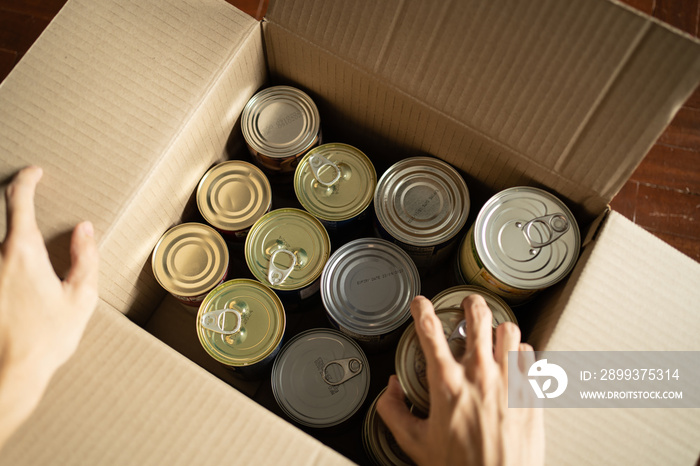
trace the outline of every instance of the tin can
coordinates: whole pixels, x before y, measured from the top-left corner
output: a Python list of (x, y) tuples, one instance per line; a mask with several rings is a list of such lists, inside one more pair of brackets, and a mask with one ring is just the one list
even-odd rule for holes
[(294, 187), (297, 198), (304, 208), (321, 221), (330, 234), (338, 233), (340, 229), (354, 228), (367, 218), (368, 208), (372, 202), (377, 182), (376, 172), (372, 163), (362, 151), (350, 145), (337, 143), (329, 143), (316, 147), (306, 154), (297, 167), (294, 180)]
[(449, 288), (437, 294), (431, 301), (436, 310), (445, 309), (458, 309), (465, 298), (473, 294), (477, 294), (483, 297), (491, 311), (493, 316), (493, 328), (496, 329), (502, 322), (511, 322), (518, 325), (517, 319), (509, 305), (500, 297), (494, 293), (484, 288), (470, 285), (462, 285)]
[(386, 390), (385, 387), (373, 402), (368, 410), (363, 424), (362, 435), (363, 446), (367, 455), (372, 463), (377, 466), (412, 466), (415, 464), (407, 454), (400, 448), (393, 435), (376, 411), (376, 406), (378, 400)]
[(429, 270), (442, 263), (451, 255), (457, 243), (456, 239), (466, 223), (470, 206), (469, 194), (465, 181), (455, 169), (448, 164), (436, 158), (428, 157), (411, 157), (403, 160), (391, 166), (380, 178), (374, 197), (377, 230), (380, 236), (397, 244), (407, 251), (421, 271)]
[(420, 279), (417, 268), (407, 253), (391, 242), (377, 238), (363, 238), (348, 243), (337, 250), (329, 259), (324, 269), (321, 280), (321, 295), (330, 323), (343, 333), (358, 341), (366, 351), (380, 351), (393, 345), (401, 335), (402, 327), (410, 318), (410, 304), (413, 298), (420, 293)]
[[(398, 344), (395, 356), (395, 367), (397, 376), (408, 401), (418, 413), (428, 414), (430, 402), (428, 385), (426, 373), (426, 361), (415, 329), (415, 325), (413, 321), (404, 332)], [(455, 359), (460, 360), (465, 352), (464, 330), (465, 326), (464, 314), (461, 309), (443, 309), (435, 311), (442, 325), (445, 336), (448, 340), (449, 346)]]
[(313, 329), (301, 333), (284, 345), (272, 368), (271, 383), (273, 394), (282, 411), (293, 421), (304, 426), (316, 428), (327, 428), (339, 425), (352, 417), (362, 406), (368, 393), (370, 381), (369, 363), (361, 348), (354, 341), (338, 332), (330, 329)]
[(307, 151), (319, 144), (321, 140), (320, 116), (316, 105), (308, 95), (299, 89), (288, 86), (273, 86), (258, 92), (249, 101), (244, 108), (241, 118), (242, 133), (255, 163), (268, 173), (275, 174), (293, 174), (299, 161)]
[(275, 293), (263, 284), (249, 279), (235, 279), (223, 283), (210, 292), (202, 303), (197, 314), (196, 331), (201, 345), (209, 355), (239, 375), (249, 378), (256, 378), (268, 368), (279, 351), (286, 326), (286, 319), (283, 305)]
[(510, 305), (518, 305), (530, 299), (535, 293), (552, 285), (564, 278), (573, 268), (578, 257), (581, 239), (578, 226), (572, 213), (562, 201), (546, 191), (531, 187), (514, 187), (502, 191), (491, 198), (480, 211), (475, 222), (464, 237), (460, 246), (457, 268), (459, 281), (484, 287), (504, 298)]
[(244, 240), (250, 228), (259, 218), (270, 210), (272, 198), (271, 186), (267, 178), (261, 170), (252, 164), (242, 161), (228, 161), (216, 165), (207, 171), (200, 181), (196, 191), (196, 200), (199, 211), (204, 219), (227, 239), (237, 241)]
[(210, 291), (225, 280), (228, 273), (229, 255), (225, 240), (218, 232), (209, 226), (199, 223), (184, 223), (169, 229), (159, 240), (155, 246), (152, 255), (152, 268), (156, 279), (163, 288), (169, 292), (183, 304), (194, 308), (198, 307)]
[(274, 290), (286, 304), (296, 304), (316, 293), (319, 288), (322, 271), (330, 255), (330, 239), (323, 225), (309, 213), (298, 209), (287, 208), (273, 210), (259, 219), (252, 227), (245, 242), (245, 256), (246, 262), (254, 277)]

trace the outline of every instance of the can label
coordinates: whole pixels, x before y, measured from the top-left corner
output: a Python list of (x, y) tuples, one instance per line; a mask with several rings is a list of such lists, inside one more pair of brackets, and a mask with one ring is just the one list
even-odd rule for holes
[(486, 269), (478, 254), (474, 240), (474, 227), (472, 226), (468, 231), (460, 247), (459, 256), (457, 264), (458, 274), (458, 279), (464, 284), (469, 284), (481, 286), (495, 293), (505, 299), (509, 304), (514, 305), (521, 304), (529, 299), (539, 290), (537, 289), (529, 290), (513, 287), (499, 280), (491, 273)]

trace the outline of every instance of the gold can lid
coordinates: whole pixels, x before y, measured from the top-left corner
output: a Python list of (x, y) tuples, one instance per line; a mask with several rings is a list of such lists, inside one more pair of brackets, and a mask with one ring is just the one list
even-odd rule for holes
[(504, 322), (511, 322), (518, 325), (517, 319), (509, 305), (500, 297), (491, 291), (478, 286), (468, 285), (461, 285), (452, 287), (442, 291), (432, 298), (431, 302), (436, 310), (450, 308), (455, 309), (460, 308), (463, 300), (468, 296), (474, 294), (478, 294), (482, 296), (491, 310), (493, 317), (492, 325), (494, 329)]
[(217, 229), (232, 232), (248, 229), (263, 215), (270, 209), (272, 196), (270, 183), (262, 171), (252, 164), (242, 161), (228, 161), (216, 165), (207, 171), (200, 181), (196, 193), (197, 204), (200, 212), (206, 221)]
[(197, 317), (196, 328), (199, 341), (210, 356), (227, 366), (240, 367), (248, 366), (263, 360), (274, 352), (281, 342), (286, 324), (286, 319), (283, 305), (275, 293), (264, 285), (254, 280), (246, 279), (234, 279), (223, 283), (210, 292), (200, 306)]
[(246, 105), (242, 113), (241, 120), (242, 133), (248, 145), (256, 152), (275, 158), (285, 158), (303, 153), (316, 143), (320, 130), (320, 117), (317, 107), (311, 98), (304, 92), (296, 88), (288, 86), (274, 86), (265, 89), (255, 94)]
[[(426, 372), (426, 360), (415, 330), (415, 324), (413, 321), (404, 332), (397, 346), (395, 357), (396, 374), (409, 402), (416, 409), (424, 413), (428, 413), (430, 404), (429, 391)], [(452, 336), (464, 320), (464, 312), (460, 309), (442, 309), (435, 312), (441, 322), (445, 336), (448, 340), (451, 351), (457, 360), (461, 359), (465, 348), (465, 342), (463, 338), (451, 339)]]
[(348, 220), (362, 213), (372, 202), (377, 181), (377, 176), (373, 164), (363, 152), (353, 146), (337, 143), (330, 143), (316, 147), (307, 153), (297, 167), (294, 180), (294, 187), (298, 200), (306, 210), (321, 220), (334, 221)]
[(298, 209), (286, 208), (271, 211), (259, 219), (249, 231), (245, 245), (245, 256), (248, 267), (257, 279), (274, 289), (288, 291), (301, 289), (311, 284), (320, 276), (329, 257), (331, 248), (329, 236), (323, 225), (309, 213)]
[(155, 277), (162, 287), (173, 294), (186, 297), (195, 297), (206, 293), (219, 283), (226, 275), (228, 269), (229, 255), (225, 241), (219, 233), (209, 226), (199, 223), (184, 223), (170, 229), (161, 237), (154, 248), (152, 255), (152, 267)]

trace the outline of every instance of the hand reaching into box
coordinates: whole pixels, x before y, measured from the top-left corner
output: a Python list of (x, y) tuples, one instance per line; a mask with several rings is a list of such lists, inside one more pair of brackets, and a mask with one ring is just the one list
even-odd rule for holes
[(58, 368), (69, 359), (76, 349), (98, 300), (98, 253), (91, 222), (78, 223), (73, 232), (70, 252), (72, 264), (65, 280), (61, 281), (55, 274), (35, 218), (34, 197), (36, 187), (43, 173), (40, 167), (28, 167), (19, 172), (6, 190), (7, 214), (7, 234), (1, 248), (0, 261), (0, 412), (2, 416), (0, 423), (0, 447), (37, 406), (51, 378)]
[(462, 303), (466, 319), (466, 353), (461, 361), (455, 360), (449, 348), (440, 322), (430, 301), (419, 295), (410, 305), (420, 343), (426, 358), (428, 382), (430, 391), (430, 416), (426, 419), (420, 419), (411, 414), (404, 400), (404, 394), (396, 376), (391, 376), (388, 388), (378, 401), (377, 410), (403, 450), (419, 464), (442, 465), (464, 464), (539, 465), (544, 464), (544, 430), (542, 408), (508, 408), (508, 351), (521, 351), (520, 380), (511, 382), (510, 389), (530, 389), (526, 381), (527, 369), (535, 360), (533, 349), (529, 344), (520, 343), (520, 331), (517, 325), (507, 322), (497, 327), (495, 352), (493, 348), (491, 311), (481, 296), (473, 295), (466, 298)]

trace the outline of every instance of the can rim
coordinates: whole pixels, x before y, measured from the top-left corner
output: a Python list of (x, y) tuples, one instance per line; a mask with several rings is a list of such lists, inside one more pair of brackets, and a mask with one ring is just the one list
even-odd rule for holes
[[(465, 297), (472, 294), (479, 294), (484, 298), (491, 309), (493, 314), (493, 309), (492, 304), (498, 306), (498, 310), (502, 312), (509, 322), (519, 325), (516, 317), (511, 308), (502, 297), (487, 289), (476, 285), (456, 285), (440, 292), (434, 296), (431, 300), (436, 310), (454, 308), (447, 304), (441, 306), (439, 300), (444, 299), (450, 294), (465, 293)], [(494, 315), (494, 323), (496, 320), (495, 313)]]

